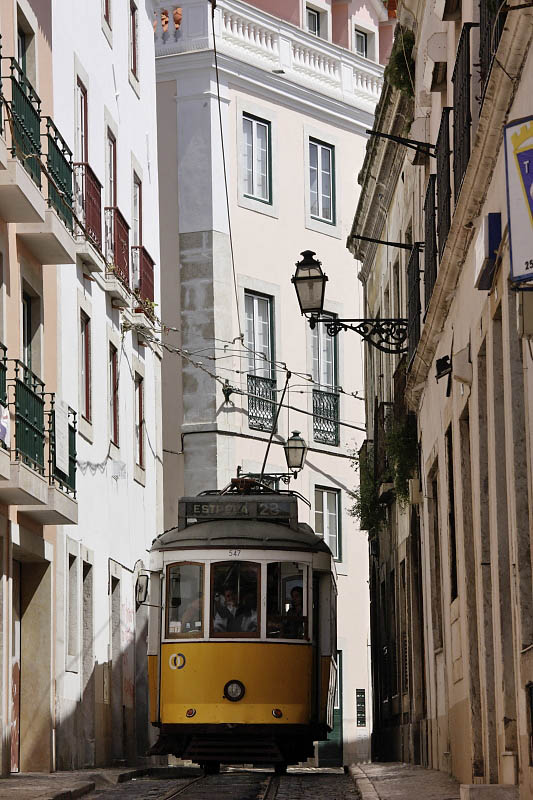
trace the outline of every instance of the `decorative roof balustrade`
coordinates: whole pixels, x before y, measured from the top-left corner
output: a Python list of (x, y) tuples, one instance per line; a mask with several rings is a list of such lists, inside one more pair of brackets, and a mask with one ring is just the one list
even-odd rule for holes
[[(383, 69), (381, 65), (255, 8), (239, 0), (218, 0), (215, 12), (214, 27), (218, 53), (278, 75), (291, 83), (334, 97), (354, 106), (372, 112), (379, 98), (383, 83)], [(200, 5), (192, 0), (184, 0), (180, 3), (183, 13), (178, 26), (167, 16), (164, 26), (160, 15), (169, 8), (166, 0), (156, 0), (157, 11), (155, 26), (155, 44), (156, 58), (213, 49), (210, 3)]]

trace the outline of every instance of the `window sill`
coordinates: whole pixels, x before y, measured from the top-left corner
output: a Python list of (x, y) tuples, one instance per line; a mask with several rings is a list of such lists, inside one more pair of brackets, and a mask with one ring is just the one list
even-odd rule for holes
[(144, 467), (139, 466), (139, 464), (135, 463), (134, 472), (134, 478), (135, 482), (145, 487), (146, 483), (146, 471)]
[(80, 415), (78, 422), (78, 433), (87, 441), (91, 444), (93, 443), (93, 427), (92, 422), (88, 421), (87, 419)]
[(114, 459), (118, 459), (120, 455), (120, 446), (111, 440), (110, 439), (109, 450), (109, 457)]
[(133, 90), (140, 100), (140, 82), (138, 77), (133, 73), (131, 69), (129, 69), (128, 76), (130, 85)]
[(341, 239), (341, 227), (339, 221), (332, 223), (327, 221), (312, 217), (306, 213), (305, 227), (310, 230), (330, 236), (334, 238)]
[(278, 219), (279, 215), (277, 205), (276, 203), (263, 200), (239, 193), (238, 200), (238, 205), (243, 208), (265, 215)]

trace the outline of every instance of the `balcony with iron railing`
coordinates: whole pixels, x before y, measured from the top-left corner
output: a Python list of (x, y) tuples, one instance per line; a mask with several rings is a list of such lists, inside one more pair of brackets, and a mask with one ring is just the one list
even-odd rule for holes
[(433, 291), (437, 276), (437, 250), (436, 227), (436, 196), (435, 192), (436, 180), (435, 174), (430, 174), (424, 204), (424, 226), (425, 236), (424, 259), (424, 290), (425, 310), (427, 310)]
[(0, 345), (0, 477), (0, 502), (9, 505), (17, 505), (18, 510), (41, 524), (72, 524), (77, 522), (77, 505), (75, 501), (76, 451), (76, 415), (72, 410), (68, 410), (68, 433), (67, 429), (67, 414), (65, 413), (65, 428), (62, 432), (62, 441), (68, 444), (68, 474), (60, 471), (56, 462), (56, 455), (59, 439), (55, 417), (55, 398), (53, 393), (46, 392), (44, 382), (20, 359), (8, 359), (5, 346)]
[(339, 394), (333, 390), (313, 389), (313, 441), (334, 446), (338, 446), (339, 442)]
[(481, 96), (483, 100), (486, 87), (492, 66), (505, 25), (507, 14), (506, 4), (498, 2), (500, 0), (479, 0), (480, 26), (479, 61), (481, 87)]
[(130, 286), (129, 259), (129, 226), (117, 206), (105, 207), (104, 211), (105, 217), (105, 256), (107, 264), (107, 272), (112, 274), (121, 282), (125, 289), (129, 290)]
[(133, 288), (139, 303), (140, 308), (150, 316), (154, 316), (154, 269), (155, 263), (147, 251), (143, 246), (131, 246)]
[(436, 157), (436, 185), (437, 219), (438, 250), (440, 259), (443, 253), (451, 223), (451, 161), (450, 138), (450, 116), (451, 108), (445, 107), (442, 111), (441, 121), (435, 147)]
[(455, 65), (452, 78), (453, 90), (453, 147), (454, 201), (457, 202), (470, 156), (471, 149), (472, 101), (471, 80), (472, 76), (471, 53), (471, 32), (473, 28), (478, 27), (478, 23), (464, 23), (458, 45)]
[(248, 374), (247, 379), (248, 403), (248, 421), (249, 427), (257, 430), (270, 431), (273, 429), (276, 412), (276, 383), (275, 379)]
[(15, 436), (14, 457), (43, 475), (45, 470), (45, 384), (21, 360), (14, 360), (15, 410)]
[(41, 102), (39, 97), (18, 63), (14, 58), (1, 59), (9, 63), (9, 75), (8, 79), (11, 89), (11, 98), (5, 98), (2, 85), (2, 93), (7, 115), (7, 125), (11, 134), (11, 152), (22, 164), (37, 186), (41, 188)]
[(408, 296), (407, 300), (408, 310), (408, 362), (411, 363), (420, 339), (421, 317), (420, 288), (419, 245), (414, 243), (411, 251), (407, 267), (407, 284)]
[(76, 215), (83, 226), (84, 232), (77, 226), (76, 235), (78, 239), (88, 239), (100, 252), (102, 248), (102, 203), (101, 199), (102, 185), (87, 162), (75, 162), (73, 166), (74, 172), (74, 206)]
[[(41, 264), (75, 263), (75, 248), (72, 236), (73, 224), (73, 172), (71, 151), (51, 118), (42, 116), (39, 96), (16, 60), (11, 58), (1, 58), (2, 69), (0, 83), (1, 125), (11, 157), (0, 174), (0, 216), (7, 221), (19, 223), (16, 234)], [(43, 188), (43, 174), (46, 180)]]
[(54, 209), (69, 231), (73, 232), (73, 172), (72, 153), (70, 149), (51, 118), (46, 116), (46, 139), (47, 143), (46, 162), (48, 177), (48, 204)]

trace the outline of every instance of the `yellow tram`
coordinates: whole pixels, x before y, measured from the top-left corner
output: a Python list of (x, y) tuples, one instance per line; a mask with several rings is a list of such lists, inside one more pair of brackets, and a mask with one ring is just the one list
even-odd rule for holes
[(150, 556), (148, 661), (151, 723), (159, 728), (159, 738), (151, 753), (175, 755), (201, 764), (206, 771), (217, 772), (221, 763), (273, 764), (282, 773), (288, 764), (300, 762), (313, 754), (313, 741), (326, 739), (331, 728), (336, 678), (336, 586), (334, 562), (329, 548), (307, 525), (298, 522), (297, 494), (290, 492), (274, 492), (249, 479), (235, 479), (227, 490), (180, 499), (178, 527), (165, 532), (153, 542)]

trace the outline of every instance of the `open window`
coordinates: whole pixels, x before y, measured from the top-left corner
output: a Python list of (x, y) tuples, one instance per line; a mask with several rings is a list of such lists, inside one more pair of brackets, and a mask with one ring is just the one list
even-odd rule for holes
[(277, 562), (268, 564), (267, 569), (267, 638), (298, 639), (308, 639), (308, 629), (306, 581), (305, 567), (295, 562)]
[(167, 569), (166, 638), (198, 637), (203, 635), (203, 602), (204, 568), (203, 564), (191, 562), (182, 563), (169, 565)]
[(215, 637), (240, 638), (258, 638), (260, 631), (260, 621), (259, 617), (260, 601), (260, 567), (258, 563), (246, 562), (226, 561), (212, 564), (211, 569), (211, 636)]

